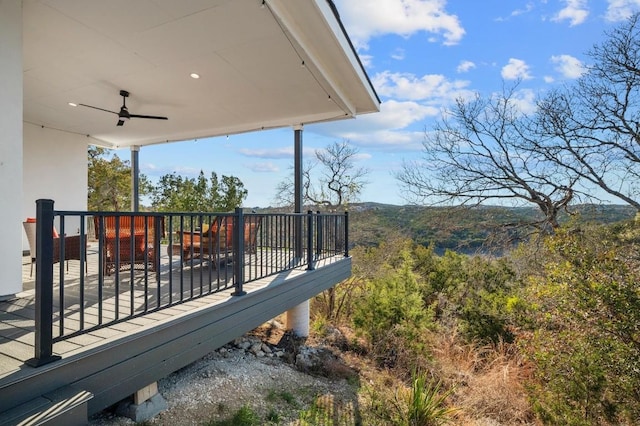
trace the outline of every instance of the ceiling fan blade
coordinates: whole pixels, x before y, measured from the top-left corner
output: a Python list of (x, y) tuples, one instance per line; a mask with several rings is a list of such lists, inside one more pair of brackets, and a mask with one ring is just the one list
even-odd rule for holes
[(155, 119), (164, 120), (168, 120), (168, 118), (167, 117), (159, 116), (141, 115), (134, 114), (130, 114), (130, 117), (133, 118)]
[(122, 90), (121, 89), (120, 94), (123, 98), (123, 103), (121, 108), (119, 112), (112, 111), (107, 109), (96, 107), (91, 105), (83, 104), (79, 104), (79, 105), (90, 108), (118, 115), (118, 119), (117, 126), (123, 126), (125, 122), (132, 118), (154, 119), (159, 120), (168, 120), (168, 118), (163, 116), (140, 115), (136, 114), (130, 114), (126, 105), (126, 99), (129, 95), (129, 92)]
[(94, 109), (111, 113), (118, 115), (118, 113), (114, 111), (109, 110), (97, 107), (85, 104), (80, 103), (78, 105), (91, 108)]

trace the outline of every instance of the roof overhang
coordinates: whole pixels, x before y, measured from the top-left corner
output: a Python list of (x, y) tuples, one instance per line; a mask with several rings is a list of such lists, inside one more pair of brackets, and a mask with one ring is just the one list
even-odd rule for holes
[[(379, 110), (380, 102), (343, 28), (331, 0), (109, 0), (23, 0), (24, 121), (40, 126), (88, 136), (92, 143), (114, 148), (202, 138), (349, 118)], [(68, 103), (86, 104), (117, 112), (122, 104), (121, 90), (130, 91), (127, 106), (131, 114), (168, 116), (168, 121), (134, 118), (119, 127), (117, 115), (81, 106), (73, 107)], [(189, 77), (194, 72), (200, 75), (199, 80)]]

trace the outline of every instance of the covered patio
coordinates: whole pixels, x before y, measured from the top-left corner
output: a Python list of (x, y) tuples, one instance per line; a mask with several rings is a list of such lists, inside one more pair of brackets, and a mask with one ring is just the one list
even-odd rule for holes
[[(302, 177), (303, 129), (307, 124), (346, 119), (379, 110), (379, 100), (339, 18), (338, 12), (331, 0), (308, 0), (292, 2), (285, 0), (212, 0), (176, 2), (171, 0), (114, 1), (14, 0), (0, 3), (0, 85), (2, 114), (0, 118), (0, 194), (3, 200), (0, 222), (6, 224), (0, 242), (0, 298), (21, 292), (20, 249), (29, 249), (21, 224), (27, 217), (34, 217), (36, 199), (53, 199), (60, 210), (87, 210), (87, 146), (91, 144), (109, 148), (130, 150), (133, 170), (138, 171), (138, 154), (145, 146), (279, 128), (290, 128), (298, 186)], [(119, 114), (123, 101), (120, 90), (127, 91), (126, 105), (130, 114), (168, 117), (164, 120), (136, 118), (120, 120)], [(302, 212), (301, 197), (295, 200), (295, 212)], [(136, 192), (131, 210), (137, 210), (138, 198)], [(106, 109), (110, 113), (82, 105)], [(215, 155), (211, 166), (215, 171)]]
[[(96, 281), (95, 259), (102, 256), (91, 243), (86, 250), (87, 258), (68, 271), (64, 283), (40, 277), (49, 267), (47, 249), (39, 251), (35, 282), (23, 279), (26, 265), (22, 254), (30, 249), (21, 222), (36, 215), (36, 200), (55, 201), (54, 223), (59, 229), (62, 212), (73, 212), (64, 223), (65, 235), (85, 237), (87, 222), (87, 145), (130, 150), (134, 184), (131, 211), (138, 211), (137, 177), (139, 152), (144, 146), (285, 127), (292, 129), (296, 191), (293, 214), (302, 214), (302, 137), (305, 124), (344, 119), (378, 111), (380, 103), (331, 0), (185, 0), (96, 1), (72, 0), (13, 0), (0, 3), (0, 100), (0, 196), (3, 200), (0, 221), (5, 225), (0, 245), (0, 298), (3, 302), (0, 367), (0, 424), (61, 422), (59, 415), (74, 423), (168, 374), (265, 321), (300, 304), (351, 275), (351, 262), (346, 252), (316, 259), (313, 270), (302, 264), (247, 280), (233, 265), (253, 265), (257, 259), (240, 262), (241, 254), (230, 264), (236, 280), (231, 287), (123, 320), (53, 343), (52, 359), (37, 368), (25, 362), (42, 351), (42, 340), (35, 334), (44, 320), (55, 323), (56, 317), (45, 315), (31, 304), (42, 299), (41, 289), (50, 292), (60, 289), (73, 296), (75, 279), (105, 291), (109, 300), (107, 279)], [(162, 295), (164, 278), (178, 277), (171, 251), (160, 250), (159, 270), (143, 272), (156, 278), (150, 289)], [(150, 299), (141, 297), (133, 278), (127, 300), (134, 311)], [(212, 267), (192, 263), (178, 275), (184, 280)], [(288, 238), (301, 238), (299, 226), (280, 231)], [(238, 296), (237, 281), (247, 286), (242, 297)], [(65, 328), (77, 320), (70, 313)], [(84, 319), (91, 316), (89, 299)], [(114, 310), (105, 302), (103, 312)]]

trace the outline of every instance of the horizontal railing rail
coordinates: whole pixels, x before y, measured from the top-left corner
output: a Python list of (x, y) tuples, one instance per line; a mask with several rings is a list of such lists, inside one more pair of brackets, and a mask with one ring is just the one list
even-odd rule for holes
[[(244, 284), (296, 268), (314, 269), (318, 261), (338, 255), (348, 256), (348, 215), (328, 213), (245, 213), (241, 208), (232, 213), (104, 212), (55, 211), (53, 200), (38, 200), (36, 222), (36, 293), (35, 356), (27, 362), (35, 367), (54, 361), (53, 344), (73, 337), (224, 290), (232, 290), (232, 296), (245, 295)], [(68, 272), (70, 259), (80, 261), (75, 275)], [(59, 229), (59, 237), (54, 238), (54, 228)]]

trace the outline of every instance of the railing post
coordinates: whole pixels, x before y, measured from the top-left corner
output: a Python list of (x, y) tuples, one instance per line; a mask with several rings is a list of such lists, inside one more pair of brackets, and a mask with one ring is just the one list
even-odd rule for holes
[(344, 257), (349, 257), (349, 234), (348, 230), (349, 226), (349, 215), (348, 211), (345, 211), (344, 224), (344, 238), (345, 246), (344, 251), (345, 249)]
[(33, 367), (38, 367), (60, 359), (60, 356), (54, 356), (52, 351), (53, 347), (53, 251), (54, 200), (40, 199), (36, 201), (36, 256), (35, 307), (35, 351), (34, 358), (27, 360), (27, 364)]
[(324, 247), (323, 248), (324, 243), (323, 238), (323, 218), (320, 211), (317, 211), (316, 222), (316, 232), (317, 236), (316, 245), (316, 253), (317, 257), (320, 257), (323, 251)]
[[(94, 215), (94, 223), (97, 227), (94, 231), (96, 239), (98, 240), (98, 279), (101, 286), (104, 281), (105, 261), (105, 249), (106, 251), (105, 242), (105, 234), (106, 236), (105, 227), (105, 220), (104, 215), (99, 215), (96, 221), (96, 215)], [(116, 298), (116, 303), (118, 303), (119, 298)], [(118, 283), (116, 281), (116, 289)], [(116, 311), (117, 316), (119, 311)]]
[(300, 214), (296, 214), (294, 218), (294, 231), (293, 229), (294, 235), (294, 255), (297, 260), (301, 261), (304, 253), (303, 246), (303, 219), (304, 215), (300, 212)]
[(242, 208), (236, 208), (235, 211), (233, 230), (233, 251), (234, 281), (235, 291), (231, 294), (234, 296), (241, 296), (247, 293), (243, 290), (244, 274), (244, 217)]
[(314, 229), (313, 224), (313, 211), (309, 210), (307, 217), (307, 261), (308, 263), (307, 270), (314, 270), (313, 257), (313, 233)]

